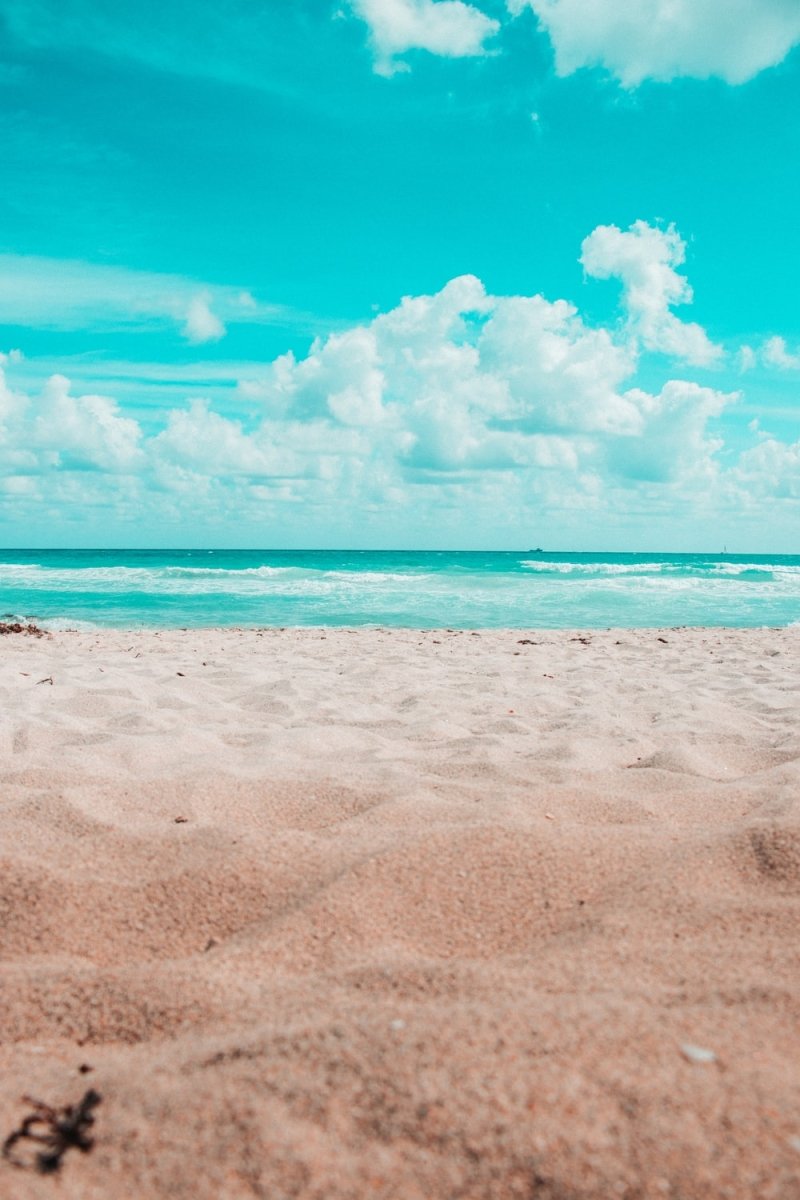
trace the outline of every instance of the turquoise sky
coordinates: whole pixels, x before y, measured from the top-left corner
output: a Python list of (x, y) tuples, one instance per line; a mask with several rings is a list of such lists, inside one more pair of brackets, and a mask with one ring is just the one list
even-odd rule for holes
[(0, 0), (0, 465), (0, 541), (6, 545), (132, 545), (454, 547), (797, 551), (800, 531), (800, 4), (793, 0), (483, 0), (138, 0)]

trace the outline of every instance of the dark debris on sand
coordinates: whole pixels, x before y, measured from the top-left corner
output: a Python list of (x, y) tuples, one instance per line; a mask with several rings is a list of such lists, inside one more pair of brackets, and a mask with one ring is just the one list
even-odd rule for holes
[(25, 634), (41, 638), (46, 632), (33, 623), (9, 622), (0, 621), (0, 635), (17, 634)]
[[(92, 1149), (94, 1140), (89, 1131), (95, 1120), (93, 1111), (101, 1101), (101, 1095), (93, 1089), (88, 1089), (78, 1104), (56, 1108), (27, 1096), (22, 1099), (34, 1109), (5, 1140), (2, 1146), (2, 1157), (15, 1166), (25, 1169), (33, 1169), (42, 1174), (52, 1174), (59, 1171), (63, 1157), (71, 1147), (86, 1153)], [(18, 1144), (27, 1141), (43, 1146), (41, 1150), (31, 1151), (30, 1156), (25, 1156)]]

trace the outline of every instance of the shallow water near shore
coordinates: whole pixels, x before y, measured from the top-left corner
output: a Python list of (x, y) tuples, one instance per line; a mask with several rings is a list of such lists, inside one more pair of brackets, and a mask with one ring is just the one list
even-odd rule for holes
[(37, 620), (54, 628), (148, 628), (230, 626), (366, 626), (484, 628), (521, 627), (556, 628), (650, 627), (679, 625), (744, 627), (785, 626), (800, 620), (800, 555), (612, 554), (565, 552), (268, 551), (196, 550), (13, 550), (0, 553), (0, 609), (5, 615)]

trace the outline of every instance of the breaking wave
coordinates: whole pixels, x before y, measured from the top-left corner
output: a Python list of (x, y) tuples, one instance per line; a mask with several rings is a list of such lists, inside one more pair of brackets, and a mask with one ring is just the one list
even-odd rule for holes
[(38, 551), (9, 554), (9, 562), (0, 562), (0, 611), (28, 614), (51, 627), (257, 625), (390, 625), (412, 627), (585, 627), (699, 625), (787, 625), (800, 620), (800, 556), (726, 558), (694, 555), (554, 555), (538, 557), (506, 553), (338, 552)]

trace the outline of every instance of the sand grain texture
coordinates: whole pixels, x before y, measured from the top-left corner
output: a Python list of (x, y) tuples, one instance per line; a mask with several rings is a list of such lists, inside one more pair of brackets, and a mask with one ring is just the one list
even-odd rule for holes
[(102, 1093), (91, 1153), (68, 1152), (57, 1180), (0, 1163), (0, 1196), (23, 1200), (189, 1199), (608, 1200), (796, 1200), (800, 1195), (800, 628), (780, 630), (534, 631), (284, 630), (61, 633), (42, 639), (8, 636), (0, 644), (0, 937), (3, 999), (0, 1008), (0, 1138), (24, 1116), (23, 1092), (58, 1105), (77, 1101), (89, 1085)]

